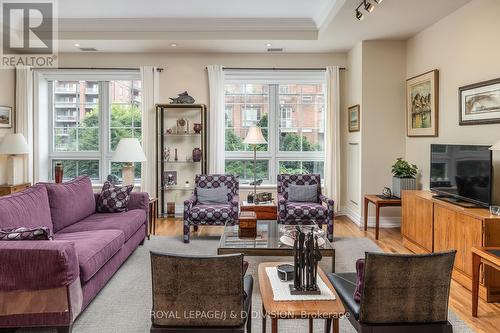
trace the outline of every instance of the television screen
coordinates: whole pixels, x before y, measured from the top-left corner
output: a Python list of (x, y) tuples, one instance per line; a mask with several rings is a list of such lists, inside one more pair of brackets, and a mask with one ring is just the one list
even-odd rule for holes
[(449, 145), (433, 144), (431, 147), (431, 157), (430, 186), (431, 190), (441, 195), (449, 196), (483, 206), (489, 206), (491, 202), (492, 166), (492, 155), (489, 146), (461, 145)]

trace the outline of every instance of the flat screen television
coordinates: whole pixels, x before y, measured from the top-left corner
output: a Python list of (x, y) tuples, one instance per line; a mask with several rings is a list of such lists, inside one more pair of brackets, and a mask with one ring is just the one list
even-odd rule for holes
[(468, 145), (455, 145), (431, 144), (430, 190), (441, 196), (447, 197), (457, 201), (465, 201), (477, 205), (487, 207), (491, 205), (492, 187), (492, 153), (488, 146)]

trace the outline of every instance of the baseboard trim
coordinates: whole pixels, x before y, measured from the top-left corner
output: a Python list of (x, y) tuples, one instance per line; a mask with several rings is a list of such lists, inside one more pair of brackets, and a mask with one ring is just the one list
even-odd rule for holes
[[(364, 227), (364, 219), (362, 215), (356, 212), (349, 207), (341, 207), (341, 211), (336, 215), (343, 215), (349, 217), (359, 228)], [(396, 228), (400, 227), (401, 219), (400, 217), (388, 217), (380, 216), (380, 223), (379, 228)], [(368, 216), (368, 227), (374, 228), (376, 224), (376, 220), (375, 216)]]

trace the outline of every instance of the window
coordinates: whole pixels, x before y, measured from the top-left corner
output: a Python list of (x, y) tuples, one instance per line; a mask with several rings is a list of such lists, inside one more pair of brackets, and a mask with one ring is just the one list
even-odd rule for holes
[(256, 169), (257, 173), (257, 179), (263, 179), (264, 183), (275, 183), (277, 173), (319, 173), (324, 176), (325, 85), (322, 76), (311, 80), (299, 79), (297, 83), (293, 83), (289, 80), (271, 82), (267, 78), (258, 83), (254, 75), (248, 80), (240, 77), (233, 79), (226, 76), (225, 93), (225, 147), (226, 153), (225, 172), (239, 175), (242, 183), (253, 181), (253, 147), (244, 144), (243, 141), (250, 126), (259, 125), (268, 143), (257, 147), (258, 152)]
[[(111, 156), (121, 138), (130, 137), (141, 139), (141, 84), (139, 72), (135, 71), (126, 75), (117, 75), (117, 79), (107, 78), (103, 79), (97, 74), (95, 80), (81, 79), (75, 73), (74, 78), (68, 79), (69, 74), (61, 75), (61, 79), (56, 75), (52, 78), (47, 78), (48, 92), (49, 123), (51, 127), (49, 159), (52, 166), (49, 178), (53, 179), (53, 167), (56, 162), (62, 162), (64, 169), (64, 179), (70, 179), (82, 174), (88, 174), (94, 182), (103, 182), (110, 173), (121, 177), (121, 163), (111, 163)], [(140, 180), (141, 172), (141, 163), (136, 163), (136, 178)], [(93, 75), (86, 72), (82, 77), (86, 78)]]

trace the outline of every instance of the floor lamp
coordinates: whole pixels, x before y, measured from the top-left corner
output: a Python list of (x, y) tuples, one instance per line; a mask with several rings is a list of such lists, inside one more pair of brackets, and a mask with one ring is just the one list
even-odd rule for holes
[(253, 127), (250, 127), (246, 137), (245, 138), (243, 142), (247, 144), (253, 145), (254, 153), (254, 200), (256, 196), (257, 179), (256, 172), (256, 157), (257, 145), (260, 144), (266, 144), (267, 142), (264, 137), (262, 133), (261, 128), (256, 126), (251, 126)]

